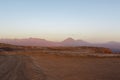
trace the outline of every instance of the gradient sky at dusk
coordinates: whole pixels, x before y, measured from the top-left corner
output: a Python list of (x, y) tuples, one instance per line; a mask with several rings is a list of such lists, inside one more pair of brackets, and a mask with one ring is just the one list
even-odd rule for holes
[(120, 0), (0, 0), (0, 38), (26, 38), (31, 37), (44, 38), (48, 40), (56, 41), (60, 41), (68, 37), (72, 37), (76, 39), (82, 39), (88, 41), (96, 42), (115, 41), (119, 41), (120, 43)]

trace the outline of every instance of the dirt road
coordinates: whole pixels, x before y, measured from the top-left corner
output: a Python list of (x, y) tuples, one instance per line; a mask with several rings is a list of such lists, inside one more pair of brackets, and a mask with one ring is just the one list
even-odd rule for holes
[(0, 80), (46, 80), (46, 77), (42, 70), (41, 71), (40, 67), (36, 66), (32, 60), (33, 59), (28, 56), (18, 55), (0, 55)]

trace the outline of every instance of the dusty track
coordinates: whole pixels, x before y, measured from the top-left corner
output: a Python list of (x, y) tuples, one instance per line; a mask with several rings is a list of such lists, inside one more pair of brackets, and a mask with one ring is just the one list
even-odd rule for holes
[(40, 67), (36, 66), (36, 65), (33, 61), (31, 57), (27, 56), (19, 55), (0, 55), (0, 80), (46, 80), (46, 77), (42, 70), (41, 71)]

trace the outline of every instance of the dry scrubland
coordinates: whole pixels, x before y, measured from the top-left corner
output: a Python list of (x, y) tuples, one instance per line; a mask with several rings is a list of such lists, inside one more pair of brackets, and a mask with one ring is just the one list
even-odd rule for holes
[(8, 46), (1, 46), (0, 49), (0, 80), (120, 80), (120, 61), (119, 54), (112, 54), (110, 50), (108, 49), (103, 48), (87, 47), (40, 47), (42, 48), (34, 47), (28, 47)]

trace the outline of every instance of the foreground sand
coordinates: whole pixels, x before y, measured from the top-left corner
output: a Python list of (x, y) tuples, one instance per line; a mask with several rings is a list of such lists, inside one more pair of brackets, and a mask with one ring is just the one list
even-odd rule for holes
[(82, 57), (68, 57), (60, 56), (62, 57), (58, 56), (49, 55), (46, 55), (42, 56), (35, 56), (36, 63), (37, 61), (38, 63), (36, 64), (40, 65), (42, 70), (43, 70), (47, 77), (47, 80), (120, 80), (120, 58), (104, 58)]
[(40, 54), (30, 53), (32, 54), (22, 55), (24, 54), (19, 55), (13, 54), (0, 55), (0, 80), (120, 80), (120, 58), (113, 57), (107, 58), (109, 57), (104, 58), (92, 57), (81, 57), (63, 56), (59, 56), (48, 54)]
[(30, 56), (18, 55), (0, 55), (0, 80), (45, 80), (46, 77), (45, 76), (44, 72), (35, 64), (34, 63), (31, 57)]

